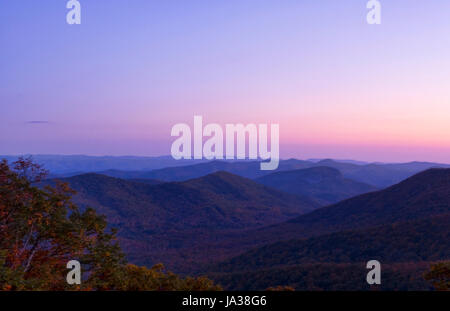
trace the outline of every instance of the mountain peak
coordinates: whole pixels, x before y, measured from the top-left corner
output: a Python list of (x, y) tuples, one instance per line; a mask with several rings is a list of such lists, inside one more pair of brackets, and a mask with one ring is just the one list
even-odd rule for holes
[(323, 205), (328, 205), (364, 193), (377, 190), (376, 188), (370, 185), (345, 178), (338, 169), (326, 166), (317, 166), (310, 168), (276, 172), (256, 179), (256, 181), (267, 186), (275, 188), (282, 191), (297, 195), (307, 196), (313, 198)]

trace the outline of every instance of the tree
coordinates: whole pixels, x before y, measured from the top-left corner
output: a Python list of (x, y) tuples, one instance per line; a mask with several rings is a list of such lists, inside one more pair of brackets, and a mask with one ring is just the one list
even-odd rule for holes
[(220, 286), (214, 285), (212, 281), (204, 277), (194, 278), (188, 277), (183, 279), (172, 273), (165, 273), (163, 265), (159, 264), (149, 269), (145, 267), (140, 267), (133, 265), (127, 265), (126, 268), (125, 278), (120, 289), (120, 290), (133, 291), (196, 291), (207, 290), (214, 291), (221, 290)]
[(425, 280), (429, 281), (432, 283), (436, 290), (445, 291), (450, 290), (450, 261), (445, 262), (441, 262), (431, 265), (430, 271), (424, 275)]
[[(195, 279), (188, 278), (184, 280), (173, 274), (165, 274), (160, 266), (150, 269), (128, 265), (117, 241), (116, 230), (108, 228), (105, 217), (97, 215), (94, 209), (88, 207), (82, 211), (72, 202), (71, 198), (76, 193), (66, 184), (57, 181), (55, 186), (42, 186), (41, 182), (46, 175), (46, 171), (29, 159), (21, 158), (10, 167), (6, 160), (0, 161), (0, 290), (171, 290), (177, 290), (186, 288), (191, 290), (218, 289), (210, 280), (201, 278)], [(66, 281), (67, 270), (66, 263), (72, 260), (77, 260), (82, 264), (83, 280), (81, 285), (68, 285)]]

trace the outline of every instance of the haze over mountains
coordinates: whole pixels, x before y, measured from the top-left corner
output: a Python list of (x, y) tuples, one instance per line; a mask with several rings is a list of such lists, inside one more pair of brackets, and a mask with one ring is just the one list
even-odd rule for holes
[[(367, 163), (359, 161), (345, 160), (321, 160), (315, 159), (306, 161), (297, 159), (281, 160), (279, 167), (276, 171), (261, 171), (258, 161), (215, 161), (193, 160), (174, 160), (171, 156), (153, 157), (136, 157), (132, 156), (116, 157), (109, 156), (99, 157), (79, 155), (70, 156), (56, 155), (32, 155), (33, 160), (43, 165), (53, 177), (68, 177), (85, 173), (95, 172), (114, 177), (126, 179), (152, 179), (164, 181), (183, 181), (204, 176), (219, 171), (224, 171), (244, 177), (254, 179), (279, 171), (296, 170), (322, 166), (331, 167), (339, 170), (344, 177), (380, 188), (385, 188), (401, 181), (419, 172), (433, 167), (450, 168), (449, 164), (425, 162), (393, 163)], [(0, 156), (11, 162), (16, 160), (19, 156)]]
[[(170, 156), (150, 157), (128, 156), (97, 156), (75, 155), (22, 155), (28, 157), (32, 157), (33, 161), (42, 165), (53, 175), (75, 175), (83, 173), (104, 171), (105, 170), (122, 170), (126, 171), (143, 170), (153, 170), (173, 166), (190, 165), (205, 161), (199, 160), (175, 160)], [(5, 159), (9, 162), (16, 161), (19, 156), (13, 155), (0, 155), (0, 159)]]
[(165, 181), (183, 181), (207, 175), (219, 171), (224, 171), (244, 177), (254, 179), (276, 172), (303, 169), (315, 167), (330, 167), (339, 170), (344, 177), (379, 188), (384, 188), (397, 183), (421, 171), (434, 167), (449, 168), (450, 166), (445, 164), (415, 162), (400, 164), (373, 164), (361, 165), (350, 163), (344, 163), (331, 160), (324, 160), (317, 162), (290, 159), (280, 161), (279, 168), (275, 171), (264, 171), (260, 170), (259, 162), (253, 161), (234, 162), (214, 161), (177, 167), (171, 167), (149, 171), (136, 171), (128, 172), (113, 170), (99, 172), (106, 175), (127, 179), (134, 178), (147, 178)]

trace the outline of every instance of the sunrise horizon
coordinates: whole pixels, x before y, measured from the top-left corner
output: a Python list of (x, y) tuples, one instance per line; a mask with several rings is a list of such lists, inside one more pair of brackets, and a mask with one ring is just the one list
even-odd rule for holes
[[(0, 40), (2, 44), (0, 100), (6, 107), (0, 116), (0, 130), (9, 134), (0, 136), (0, 153), (123, 154), (150, 155), (170, 154), (171, 128), (178, 123), (192, 124), (193, 115), (202, 115), (207, 123), (280, 124), (280, 157), (318, 157), (353, 158), (368, 161), (444, 161), (450, 158), (450, 97), (448, 90), (450, 63), (440, 60), (450, 53), (450, 42), (446, 33), (450, 23), (445, 12), (450, 10), (450, 4), (433, 1), (412, 6), (405, 0), (384, 3), (383, 24), (369, 26), (364, 18), (365, 3), (356, 1), (341, 3), (325, 0), (319, 4), (312, 2), (258, 3), (233, 1), (209, 4), (207, 11), (201, 0), (183, 4), (137, 1), (132, 5), (117, 3), (106, 6), (91, 2), (82, 3), (86, 14), (81, 24), (71, 28), (60, 15), (61, 5), (56, 1), (29, 3), (26, 11), (18, 1), (0, 10)], [(133, 15), (126, 24), (116, 23)], [(421, 19), (409, 18), (420, 13)]]

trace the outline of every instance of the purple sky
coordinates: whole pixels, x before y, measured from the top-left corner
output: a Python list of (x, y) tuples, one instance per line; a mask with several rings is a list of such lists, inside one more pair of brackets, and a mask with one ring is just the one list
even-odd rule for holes
[(206, 123), (280, 123), (281, 156), (304, 158), (334, 157), (376, 161), (400, 161), (421, 160), (450, 162), (450, 2), (441, 0), (418, 1), (398, 0), (382, 0), (382, 25), (366, 25), (366, 0), (270, 0), (185, 1), (113, 0), (79, 0), (82, 5), (82, 24), (69, 26), (65, 20), (65, 0), (0, 0), (0, 154), (41, 153), (64, 154), (157, 155), (170, 154), (170, 127), (179, 122), (192, 124), (194, 115), (202, 115)]

